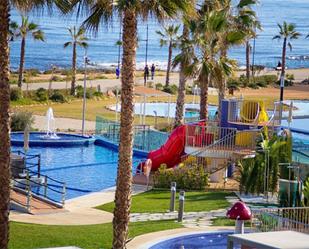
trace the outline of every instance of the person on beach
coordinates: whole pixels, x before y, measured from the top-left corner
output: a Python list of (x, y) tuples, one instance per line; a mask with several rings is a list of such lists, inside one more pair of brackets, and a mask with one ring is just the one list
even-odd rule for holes
[(149, 77), (149, 68), (147, 64), (144, 69), (144, 83), (145, 85)]
[(117, 66), (116, 71), (116, 78), (119, 79), (120, 75), (120, 70)]
[(151, 69), (151, 78), (153, 81), (154, 78), (155, 70), (155, 66), (156, 65), (152, 64)]

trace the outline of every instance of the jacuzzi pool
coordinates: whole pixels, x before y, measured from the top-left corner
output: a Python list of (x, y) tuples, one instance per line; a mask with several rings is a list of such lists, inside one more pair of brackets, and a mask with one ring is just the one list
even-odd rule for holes
[[(147, 248), (151, 249), (226, 249), (227, 247), (227, 238), (229, 234), (233, 233), (229, 231), (230, 232), (215, 232), (203, 233), (193, 234), (175, 237), (155, 244)], [(239, 247), (233, 247), (236, 248), (241, 248)]]

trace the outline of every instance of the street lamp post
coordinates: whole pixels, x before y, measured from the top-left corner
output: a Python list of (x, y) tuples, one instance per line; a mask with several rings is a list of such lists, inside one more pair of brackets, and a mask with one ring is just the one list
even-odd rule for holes
[(87, 87), (86, 85), (87, 81), (86, 83), (87, 77), (87, 65), (88, 61), (87, 54), (87, 49), (85, 49), (84, 64), (84, 83), (83, 87), (84, 85), (83, 94), (83, 102), (82, 119), (82, 136), (84, 136), (85, 132), (85, 119), (86, 103), (86, 89), (87, 91), (86, 87)]

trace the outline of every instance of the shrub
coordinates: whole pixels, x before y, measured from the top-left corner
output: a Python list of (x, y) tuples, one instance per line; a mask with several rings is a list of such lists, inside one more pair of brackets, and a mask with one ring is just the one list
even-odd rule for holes
[(36, 90), (35, 95), (37, 100), (40, 101), (47, 101), (48, 99), (48, 94), (47, 90), (43, 88), (40, 88)]
[(156, 85), (155, 83), (155, 89), (158, 90), (162, 91), (163, 89), (163, 85), (161, 83), (157, 83)]
[(175, 93), (176, 95), (178, 91), (178, 87), (175, 85), (171, 85), (167, 86), (164, 86), (163, 89), (164, 92), (175, 95)]
[(248, 84), (248, 88), (249, 87), (253, 89), (257, 89), (260, 87), (255, 83), (252, 82)]
[(32, 125), (34, 120), (32, 116), (32, 113), (26, 112), (16, 112), (18, 113), (14, 113), (11, 118), (11, 131), (24, 131), (27, 126), (29, 126), (31, 129), (31, 125)]
[(40, 71), (38, 69), (32, 68), (31, 69), (27, 69), (26, 72), (27, 75), (30, 76), (34, 77), (38, 75), (39, 73), (40, 75)]
[(65, 102), (65, 98), (63, 94), (58, 90), (54, 90), (52, 95), (50, 96), (50, 100), (52, 100), (54, 102), (64, 103)]
[(264, 75), (259, 77), (263, 78), (264, 82), (268, 85), (276, 83), (278, 77), (276, 76), (278, 75)]
[[(81, 86), (77, 86), (76, 89), (76, 97), (79, 98), (83, 98), (84, 92), (84, 88)], [(90, 99), (94, 96), (95, 90), (91, 88), (90, 89), (86, 89), (86, 98), (89, 99)]]
[(95, 91), (93, 94), (93, 96), (98, 97), (102, 97), (103, 95), (103, 93), (99, 91)]
[(178, 188), (186, 190), (204, 190), (208, 185), (208, 174), (204, 171), (203, 167), (197, 165), (188, 167), (186, 166), (181, 166), (175, 169), (167, 169), (165, 165), (161, 165), (161, 167), (155, 172), (154, 177), (154, 187), (163, 188), (169, 188), (171, 183), (172, 182), (176, 182)]
[(17, 101), (21, 99), (22, 97), (21, 90), (18, 88), (11, 88), (10, 91), (10, 100), (13, 101)]

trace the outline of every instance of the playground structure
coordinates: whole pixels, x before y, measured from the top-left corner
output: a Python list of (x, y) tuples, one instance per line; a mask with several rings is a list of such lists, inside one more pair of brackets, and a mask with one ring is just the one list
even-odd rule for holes
[(274, 103), (273, 110), (269, 111), (266, 110), (264, 101), (248, 101), (241, 98), (239, 99), (222, 100), (222, 107), (221, 122), (203, 120), (198, 122), (186, 124), (176, 128), (170, 135), (165, 144), (156, 150), (150, 151), (147, 158), (152, 160), (152, 170), (155, 171), (164, 163), (169, 169), (181, 163), (185, 164), (196, 164), (206, 166), (206, 170), (210, 173), (210, 180), (214, 182), (219, 182), (227, 177), (228, 168), (230, 165), (230, 172), (234, 162), (239, 159), (254, 156), (256, 147), (256, 140), (263, 130), (268, 131), (269, 135), (277, 131), (280, 127), (280, 104)]

